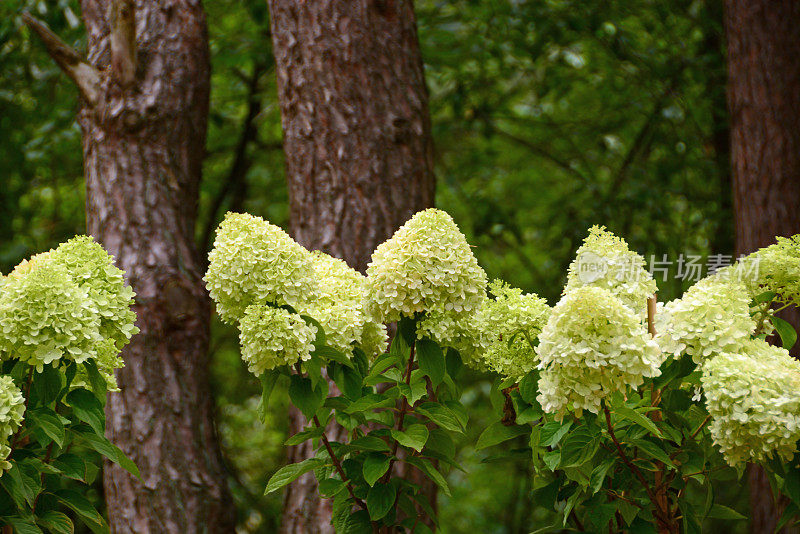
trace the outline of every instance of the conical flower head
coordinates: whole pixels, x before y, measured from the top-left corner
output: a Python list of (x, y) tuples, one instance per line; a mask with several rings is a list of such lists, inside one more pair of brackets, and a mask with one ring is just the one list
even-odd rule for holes
[(96, 355), (97, 347), (104, 343), (100, 331), (100, 316), (94, 302), (89, 298), (87, 290), (75, 283), (64, 266), (55, 261), (49, 260), (42, 262), (23, 276), (10, 277), (0, 294), (0, 350), (6, 358), (18, 358), (41, 370), (44, 365), (63, 358), (80, 363)]
[(646, 314), (648, 299), (654, 295), (657, 289), (656, 283), (651, 274), (646, 270), (646, 263), (643, 257), (631, 250), (626, 242), (601, 226), (594, 226), (589, 230), (589, 234), (576, 252), (576, 256), (569, 268), (567, 284), (564, 289), (565, 293), (577, 287), (590, 286), (608, 289), (625, 304), (643, 318)]
[(21, 391), (15, 384), (11, 376), (3, 375), (0, 378), (0, 477), (5, 470), (10, 469), (11, 465), (7, 460), (11, 450), (9, 446), (9, 438), (16, 433), (22, 423), (25, 410), (24, 398)]
[(448, 214), (437, 209), (427, 209), (416, 214), (408, 221), (388, 240), (377, 247), (367, 270), (367, 310), (380, 322), (392, 322), (404, 317), (411, 317), (420, 312), (444, 312), (469, 313), (478, 310), (485, 297), (486, 275), (479, 266), (466, 239)]
[(635, 388), (642, 384), (645, 377), (659, 376), (663, 356), (658, 346), (652, 339), (637, 315), (609, 290), (601, 287), (584, 286), (568, 291), (554, 308), (540, 336), (536, 351), (540, 361), (539, 401), (545, 411), (561, 417), (570, 409), (578, 411), (585, 409), (597, 414), (603, 398), (617, 391), (625, 392), (629, 386)]
[(787, 462), (797, 451), (800, 438), (800, 363), (789, 355), (788, 351), (771, 345), (760, 339), (746, 341), (738, 353), (726, 352), (713, 357), (704, 364), (701, 381), (708, 411), (712, 418), (709, 428), (712, 437), (730, 465), (764, 461), (776, 456)]
[(748, 340), (755, 331), (756, 325), (750, 315), (750, 298), (746, 288), (737, 280), (717, 274), (703, 279), (688, 289), (681, 298), (668, 302), (656, 315), (656, 340), (665, 352), (677, 356), (684, 352), (690, 355), (697, 364), (709, 358), (724, 352), (739, 353), (743, 343)]
[(278, 305), (289, 305), (299, 309), (313, 299), (317, 290), (311, 258), (307, 250), (293, 240), (285, 231), (261, 218), (247, 214), (228, 213), (218, 229), (213, 249), (209, 256), (209, 267), (204, 279), (212, 299), (216, 302), (218, 315), (226, 322), (236, 324), (243, 316), (246, 308), (252, 304), (272, 303)]
[(488, 286), (494, 298), (486, 300), (480, 313), (481, 329), (486, 337), (487, 347), (480, 357), (486, 366), (502, 376), (519, 378), (536, 368), (538, 361), (534, 347), (537, 339), (549, 317), (551, 310), (546, 301), (533, 294), (524, 294), (520, 289), (512, 287), (497, 279)]
[(299, 361), (304, 361), (310, 359), (310, 352), (314, 350), (314, 344), (317, 328), (306, 323), (301, 316), (281, 308), (277, 308), (267, 305), (254, 304), (248, 307), (239, 324), (242, 358), (247, 363), (249, 371), (258, 376), (271, 369), (285, 365), (292, 365)]

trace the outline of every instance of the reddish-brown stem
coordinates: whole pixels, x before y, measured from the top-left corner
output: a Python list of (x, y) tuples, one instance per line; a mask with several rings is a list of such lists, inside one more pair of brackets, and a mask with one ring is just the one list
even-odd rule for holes
[[(415, 345), (412, 345), (404, 376), (404, 381), (406, 385), (410, 385), (410, 380), (415, 358)], [(404, 396), (401, 404), (401, 408), (398, 417), (396, 427), (397, 431), (402, 431), (405, 416), (410, 407), (406, 398)], [(388, 468), (381, 480), (382, 483), (386, 483), (391, 475), (392, 470), (396, 457), (399, 445), (399, 443), (395, 440)]]
[[(366, 510), (366, 504), (354, 494), (352, 486), (343, 469), (340, 461), (334, 453), (329, 441), (323, 429), (323, 432), (321, 438), (324, 445), (332, 461), (337, 472), (344, 483), (351, 497), (361, 509)], [(312, 420), (318, 428), (323, 428), (317, 416), (315, 415)]]

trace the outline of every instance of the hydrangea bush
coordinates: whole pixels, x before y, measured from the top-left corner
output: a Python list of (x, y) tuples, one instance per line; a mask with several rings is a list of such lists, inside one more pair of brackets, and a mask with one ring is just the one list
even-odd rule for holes
[(134, 325), (135, 313), (131, 310), (134, 295), (110, 256), (90, 237), (81, 236), (23, 262), (5, 277), (0, 276), (0, 526), (19, 532), (74, 532), (73, 520), (63, 512), (69, 510), (95, 532), (109, 531), (103, 517), (76, 487), (93, 484), (98, 473), (96, 452), (117, 463), (138, 477), (136, 466), (116, 447), (104, 437), (105, 416), (103, 407), (107, 391), (116, 389), (114, 370), (124, 365), (118, 353), (138, 331)]
[[(500, 398), (498, 420), (481, 433), (476, 449), (498, 448), (492, 459), (525, 453), (533, 460), (535, 503), (553, 506), (563, 520), (552, 528), (594, 532), (700, 532), (706, 519), (745, 519), (740, 513), (714, 501), (714, 486), (740, 478), (748, 461), (765, 465), (775, 489), (791, 499), (781, 524), (793, 521), (800, 510), (800, 365), (787, 353), (797, 334), (774, 313), (798, 301), (800, 277), (800, 239), (784, 239), (697, 283), (675, 302), (656, 303), (656, 284), (640, 255), (603, 227), (593, 227), (571, 263), (562, 297), (552, 308), (542, 299), (496, 280), (489, 285), (462, 233), (447, 213), (432, 208), (418, 213), (375, 250), (365, 276), (321, 252), (308, 252), (281, 230), (254, 216), (229, 214), (219, 228), (206, 280), (222, 318), (239, 326), (243, 360), (263, 384), (261, 416), (276, 380), (288, 380), (290, 400), (304, 415), (308, 426), (287, 441), (287, 446), (311, 441), (314, 456), (276, 471), (265, 491), (274, 491), (313, 471), (323, 498), (331, 499), (335, 532), (430, 532), (436, 525), (435, 510), (414, 481), (423, 476), (448, 493), (446, 472), (457, 465), (453, 436), (464, 432), (469, 416), (460, 401), (458, 378), (461, 364), (498, 374), (493, 395)], [(764, 339), (775, 331), (784, 347), (769, 345)]]

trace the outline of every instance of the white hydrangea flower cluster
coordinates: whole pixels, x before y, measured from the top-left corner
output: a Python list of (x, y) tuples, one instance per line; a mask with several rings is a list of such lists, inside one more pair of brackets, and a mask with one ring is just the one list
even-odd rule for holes
[[(6, 277), (0, 296), (0, 350), (6, 358), (18, 358), (41, 370), (45, 365), (65, 358), (80, 363), (92, 357), (113, 391), (117, 388), (113, 371), (125, 365), (118, 353), (139, 330), (134, 324), (136, 316), (132, 309), (134, 293), (124, 280), (124, 273), (114, 265), (112, 257), (89, 236), (79, 236), (64, 243), (54, 250), (39, 254), (21, 263)], [(75, 384), (79, 385), (83, 371), (79, 369), (79, 375)]]
[(601, 226), (593, 226), (577, 251), (575, 260), (570, 264), (567, 283), (564, 289), (565, 294), (575, 288), (587, 286), (600, 287), (609, 290), (643, 319), (647, 312), (647, 300), (657, 292), (657, 284), (647, 268), (643, 257), (630, 249), (626, 242)]
[(510, 286), (499, 280), (489, 283), (489, 289), (495, 299), (487, 299), (481, 311), (480, 318), (483, 334), (486, 338), (488, 346), (481, 356), (487, 367), (505, 377), (520, 378), (535, 368), (539, 362), (533, 346), (549, 317), (551, 310), (546, 301), (534, 294), (523, 294), (522, 290)]
[(788, 351), (771, 345), (761, 339), (747, 340), (740, 353), (728, 352), (720, 354), (705, 363), (701, 380), (706, 399), (706, 406), (712, 418), (709, 428), (712, 438), (730, 465), (734, 466), (748, 462), (760, 462), (775, 456), (788, 461), (798, 449), (797, 444), (800, 437), (800, 363), (789, 355)]
[(363, 309), (363, 296), (365, 277), (341, 260), (315, 250), (311, 254), (314, 272), (319, 288), (317, 297), (311, 301), (303, 312), (320, 322), (325, 332), (328, 345), (350, 355), (353, 342), (359, 342), (369, 357), (385, 351), (387, 343), (386, 327), (366, 316)]
[(289, 305), (297, 309), (305, 307), (317, 294), (317, 285), (310, 256), (307, 250), (296, 242), (282, 229), (256, 216), (238, 213), (228, 213), (218, 228), (213, 249), (209, 255), (209, 267), (204, 279), (212, 299), (216, 302), (216, 309), (222, 320), (233, 325), (244, 317), (246, 308), (252, 304), (264, 304)]
[(688, 353), (696, 363), (701, 363), (709, 357), (725, 352), (738, 353), (742, 345), (754, 333), (756, 326), (750, 315), (750, 298), (746, 289), (741, 282), (726, 276), (713, 275), (698, 282), (686, 291), (682, 297), (666, 304), (655, 316), (656, 340), (665, 353), (676, 355)]
[(30, 261), (23, 269), (11, 273), (0, 297), (0, 349), (6, 358), (19, 358), (41, 371), (45, 365), (64, 358), (80, 363), (96, 355), (96, 348), (102, 344), (103, 338), (100, 334), (100, 316), (86, 289), (79, 286), (75, 283), (64, 266), (54, 261), (38, 258), (35, 263)]
[(474, 313), (480, 308), (486, 293), (486, 278), (465, 238), (449, 215), (441, 210), (427, 209), (416, 214), (408, 221), (388, 240), (377, 247), (367, 269), (367, 311), (382, 323), (393, 322), (423, 312), (444, 316), (446, 312), (463, 315)]
[(239, 325), (243, 360), (248, 364), (249, 371), (258, 376), (269, 370), (285, 365), (292, 365), (299, 361), (308, 360), (314, 348), (314, 342), (317, 331), (315, 326), (307, 324), (301, 316), (282, 308), (276, 308), (267, 304), (254, 304), (247, 307)]
[(22, 424), (25, 408), (23, 395), (19, 388), (15, 385), (11, 376), (0, 376), (0, 477), (5, 470), (11, 469), (11, 464), (6, 460), (11, 452), (9, 438), (15, 434), (17, 430)]
[(628, 386), (635, 388), (642, 384), (645, 377), (654, 377), (660, 374), (662, 354), (637, 315), (608, 289), (594, 286), (582, 286), (568, 291), (554, 308), (540, 335), (536, 351), (540, 361), (539, 401), (545, 411), (562, 418), (567, 410), (599, 412), (602, 399), (616, 391), (625, 391)]
[(800, 233), (790, 238), (784, 237), (777, 237), (775, 244), (761, 249), (741, 259), (733, 266), (729, 270), (748, 287), (753, 298), (767, 291), (773, 292), (778, 296), (777, 300), (787, 304), (800, 305)]
[(449, 347), (457, 350), (465, 363), (478, 370), (486, 370), (486, 364), (480, 357), (488, 347), (488, 340), (483, 334), (479, 312), (472, 312), (468, 313), (460, 312), (435, 310), (427, 313), (417, 322), (417, 335), (419, 339), (426, 337), (437, 342), (442, 347)]

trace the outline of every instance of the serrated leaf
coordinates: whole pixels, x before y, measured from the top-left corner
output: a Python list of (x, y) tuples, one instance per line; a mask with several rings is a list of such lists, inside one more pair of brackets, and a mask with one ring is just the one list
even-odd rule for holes
[(539, 445), (543, 447), (556, 446), (563, 436), (568, 432), (572, 425), (572, 421), (567, 421), (563, 423), (555, 421), (550, 421), (541, 426), (541, 431)]
[(789, 350), (793, 347), (797, 340), (797, 332), (791, 324), (784, 320), (773, 315), (770, 319), (781, 339), (783, 348)]
[(493, 446), (522, 435), (529, 433), (530, 429), (527, 427), (513, 425), (508, 427), (499, 421), (492, 424), (483, 431), (479, 437), (476, 444), (476, 451)]
[(51, 365), (44, 365), (42, 372), (34, 373), (31, 385), (31, 397), (29, 400), (29, 406), (34, 406), (36, 405), (45, 406), (50, 404), (58, 398), (59, 394), (62, 390), (63, 385), (61, 372)]
[(6, 520), (13, 528), (14, 533), (19, 534), (43, 534), (42, 530), (34, 523), (31, 520), (18, 517), (11, 517)]
[(463, 432), (464, 430), (457, 415), (449, 408), (441, 404), (431, 402), (427, 402), (415, 408), (415, 412), (425, 416), (440, 427), (457, 432)]
[(322, 387), (313, 388), (311, 379), (294, 374), (290, 378), (289, 394), (292, 402), (304, 415), (308, 421), (312, 420), (317, 411), (323, 406), (326, 394)]
[(396, 496), (396, 488), (391, 484), (377, 484), (369, 490), (366, 503), (370, 518), (374, 521), (380, 520), (390, 511), (394, 504)]
[(37, 517), (38, 524), (56, 534), (74, 534), (74, 526), (70, 518), (61, 512), (50, 510)]
[(25, 415), (33, 424), (36, 429), (44, 433), (48, 438), (54, 442), (60, 447), (62, 447), (65, 439), (65, 429), (59, 417), (51, 410), (47, 408), (39, 408), (28, 413)]
[(88, 424), (97, 434), (102, 436), (105, 431), (105, 413), (102, 405), (95, 395), (88, 390), (81, 388), (76, 388), (66, 395), (65, 400), (71, 407), (76, 416), (82, 421)]
[(387, 452), (391, 450), (388, 444), (382, 439), (376, 436), (367, 435), (350, 442), (350, 446), (357, 450), (366, 451), (374, 451), (381, 452), (385, 451)]
[(652, 442), (641, 439), (632, 440), (631, 444), (639, 448), (643, 452), (652, 458), (659, 461), (673, 468), (677, 468), (669, 457), (669, 456), (662, 448)]
[(386, 472), (390, 464), (390, 459), (387, 455), (376, 453), (371, 453), (366, 456), (363, 466), (363, 475), (365, 480), (369, 486), (373, 486)]
[(561, 460), (560, 464), (562, 468), (573, 467), (580, 466), (592, 458), (599, 448), (599, 435), (586, 426), (582, 426), (566, 436), (561, 446)]
[(418, 364), (421, 371), (430, 378), (433, 387), (436, 388), (441, 382), (446, 371), (446, 364), (444, 355), (442, 349), (435, 342), (428, 339), (421, 339), (416, 342), (417, 358)]
[(324, 428), (320, 427), (315, 427), (299, 432), (295, 434), (285, 441), (285, 445), (290, 446), (294, 446), (304, 442), (310, 439), (313, 439), (321, 436), (324, 432)]
[(429, 432), (426, 426), (421, 424), (412, 424), (403, 431), (397, 430), (391, 430), (392, 437), (402, 445), (413, 449), (420, 453), (421, 451), (427, 441), (429, 434)]
[(279, 469), (269, 480), (264, 493), (265, 495), (273, 492), (289, 484), (304, 474), (325, 464), (325, 461), (318, 458), (309, 458), (298, 463), (290, 464)]
[(91, 527), (94, 532), (108, 532), (108, 527), (100, 514), (94, 507), (88, 499), (76, 491), (67, 489), (63, 489), (54, 492), (55, 497), (61, 502), (72, 510)]
[(651, 419), (639, 412), (625, 406), (618, 406), (613, 409), (613, 412), (619, 417), (623, 419), (627, 419), (647, 430), (654, 435), (660, 438), (664, 438), (661, 433)]
[(138, 468), (133, 461), (126, 456), (125, 453), (103, 436), (88, 432), (80, 432), (80, 438), (96, 451), (118, 465), (123, 468), (136, 477), (140, 479), (140, 474)]
[(536, 397), (538, 396), (538, 391), (539, 371), (533, 370), (524, 376), (519, 383), (519, 392), (523, 400), (528, 403), (535, 406), (539, 404)]
[(738, 512), (726, 506), (719, 504), (714, 504), (708, 512), (706, 516), (707, 518), (727, 520), (742, 520), (747, 518)]
[(268, 411), (268, 405), (269, 399), (279, 376), (280, 376), (280, 369), (272, 369), (262, 374), (259, 378), (262, 389), (261, 395), (257, 409), (257, 415), (260, 422), (264, 423), (266, 419), (266, 415)]

